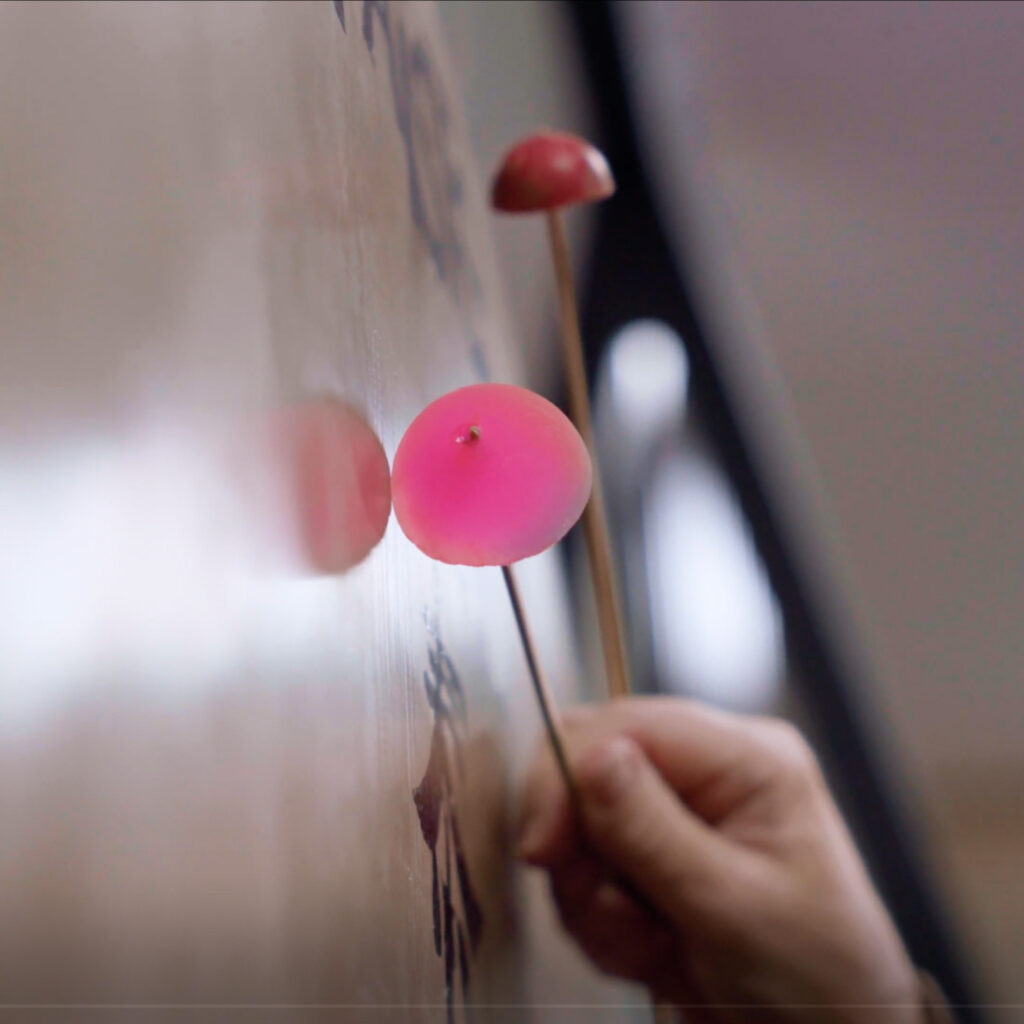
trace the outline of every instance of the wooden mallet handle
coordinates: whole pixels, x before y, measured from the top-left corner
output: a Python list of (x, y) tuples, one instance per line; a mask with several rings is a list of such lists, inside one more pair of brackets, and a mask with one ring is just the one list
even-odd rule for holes
[(593, 468), (593, 481), (591, 497), (584, 511), (582, 519), (598, 617), (599, 629), (610, 694), (614, 697), (627, 695), (631, 690), (624, 628), (593, 432), (588, 388), (569, 249), (560, 210), (554, 208), (546, 213), (557, 286), (561, 338), (569, 398), (570, 416), (591, 453)]

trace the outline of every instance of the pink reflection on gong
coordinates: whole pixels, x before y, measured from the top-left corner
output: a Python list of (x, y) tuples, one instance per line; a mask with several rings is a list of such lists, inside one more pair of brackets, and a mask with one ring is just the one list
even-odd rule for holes
[(286, 511), (292, 523), (302, 561), (309, 570), (325, 574), (338, 574), (360, 563), (383, 537), (391, 509), (391, 489), (388, 462), (381, 442), (363, 416), (347, 403), (325, 397), (292, 404), (275, 411), (269, 416), (270, 438), (282, 478)]

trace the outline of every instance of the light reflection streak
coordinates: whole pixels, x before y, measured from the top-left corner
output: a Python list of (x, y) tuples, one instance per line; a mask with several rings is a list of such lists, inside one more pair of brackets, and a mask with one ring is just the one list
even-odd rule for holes
[(302, 657), (338, 607), (331, 582), (298, 575), (291, 528), (269, 467), (261, 467), (239, 487), (226, 466), (223, 449), (205, 437), (151, 423), (128, 437), (79, 439), (44, 449), (0, 451), (0, 729), (21, 729), (88, 689), (107, 684), (138, 686), (174, 698), (188, 695), (239, 669), (241, 656), (264, 665), (285, 664)]
[(671, 689), (743, 710), (767, 710), (777, 697), (783, 660), (781, 612), (741, 514), (726, 485), (710, 463), (695, 455), (675, 454), (660, 465), (654, 473), (645, 510), (645, 534), (655, 658), (660, 676)]
[(639, 440), (649, 444), (665, 431), (682, 422), (686, 404), (689, 381), (689, 365), (682, 339), (667, 323), (653, 319), (638, 319), (627, 324), (616, 333), (609, 343), (608, 370), (612, 396), (618, 415), (618, 429), (638, 435)]

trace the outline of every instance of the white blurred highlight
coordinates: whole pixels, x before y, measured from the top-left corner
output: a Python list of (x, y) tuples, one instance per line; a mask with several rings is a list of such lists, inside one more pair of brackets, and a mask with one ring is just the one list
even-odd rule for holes
[(85, 689), (100, 684), (155, 688), (171, 697), (188, 693), (238, 669), (238, 651), (264, 665), (299, 655), (322, 616), (330, 613), (325, 581), (301, 580), (285, 571), (291, 559), (288, 528), (274, 493), (272, 473), (242, 489), (233, 485), (220, 452), (200, 437), (153, 426), (131, 437), (79, 440), (43, 450), (0, 453), (0, 728), (21, 727)]
[(626, 325), (615, 334), (609, 344), (609, 376), (618, 429), (634, 433), (641, 442), (649, 441), (671, 425), (682, 420), (685, 408), (689, 381), (689, 364), (682, 338), (664, 322), (652, 319), (639, 319)]
[(657, 467), (645, 511), (645, 540), (656, 667), (668, 688), (737, 709), (758, 710), (768, 709), (777, 698), (783, 659), (782, 615), (741, 514), (719, 474), (703, 458), (676, 455)]

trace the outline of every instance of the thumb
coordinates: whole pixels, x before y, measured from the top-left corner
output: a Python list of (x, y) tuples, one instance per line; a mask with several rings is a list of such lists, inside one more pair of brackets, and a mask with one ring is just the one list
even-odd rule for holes
[(679, 927), (692, 922), (710, 909), (714, 893), (732, 888), (729, 871), (739, 852), (689, 811), (634, 741), (623, 735), (607, 737), (584, 753), (575, 767), (579, 806), (589, 845), (619, 872), (655, 909)]

